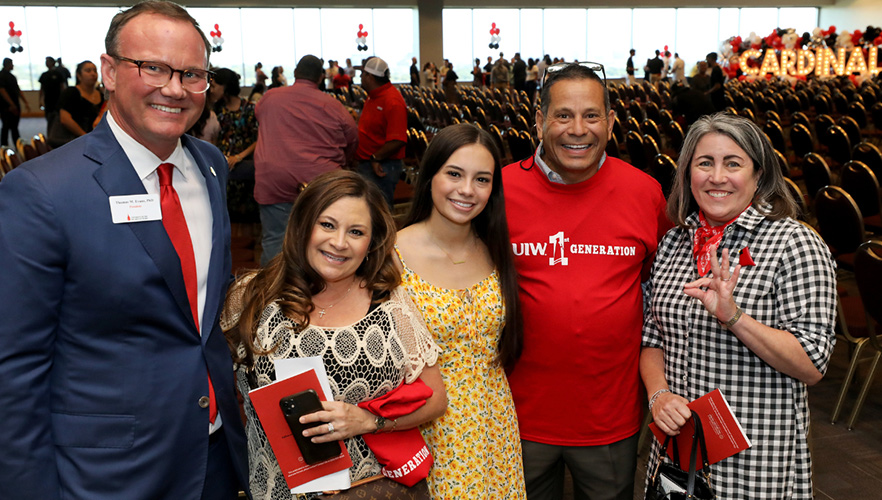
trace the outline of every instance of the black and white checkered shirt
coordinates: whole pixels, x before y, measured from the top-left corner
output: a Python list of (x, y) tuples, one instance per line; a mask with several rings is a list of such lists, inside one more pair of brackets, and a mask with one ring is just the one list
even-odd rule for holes
[[(806, 384), (775, 370), (746, 347), (708, 312), (699, 300), (686, 296), (683, 285), (698, 278), (693, 252), (694, 229), (674, 228), (666, 234), (659, 246), (650, 281), (645, 286), (645, 314), (643, 346), (664, 349), (665, 375), (672, 392), (691, 401), (717, 388), (721, 389), (752, 443), (752, 447), (712, 466), (712, 485), (719, 499), (812, 499), (810, 454), (807, 441), (809, 418)], [(734, 293), (735, 301), (745, 313), (765, 325), (789, 332), (796, 337), (818, 370), (824, 374), (835, 343), (836, 286), (835, 265), (825, 244), (812, 230), (791, 219), (768, 221), (753, 206), (726, 229), (720, 248), (729, 248), (732, 270), (738, 262), (738, 252), (747, 247), (756, 265), (742, 268)], [(654, 466), (660, 446), (654, 441), (650, 461), (650, 470)], [(697, 213), (686, 221), (694, 227), (698, 225)]]

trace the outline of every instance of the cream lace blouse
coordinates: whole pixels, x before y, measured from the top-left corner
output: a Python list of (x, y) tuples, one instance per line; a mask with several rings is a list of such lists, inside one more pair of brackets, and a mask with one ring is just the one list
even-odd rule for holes
[[(418, 378), (424, 367), (435, 365), (440, 351), (426, 328), (420, 313), (408, 295), (399, 288), (393, 291), (389, 299), (371, 309), (365, 317), (351, 325), (343, 327), (323, 327), (312, 325), (295, 334), (294, 323), (283, 314), (277, 304), (272, 303), (264, 311), (259, 323), (257, 344), (262, 350), (277, 346), (276, 350), (265, 356), (256, 356), (253, 369), (237, 366), (237, 384), (244, 398), (251, 492), (255, 500), (288, 500), (292, 498), (248, 395), (248, 391), (276, 381), (273, 360), (297, 357), (322, 356), (330, 381), (331, 390), (335, 400), (355, 404), (381, 396), (404, 382), (409, 383)], [(352, 482), (381, 473), (380, 466), (360, 436), (345, 440), (353, 465), (349, 472)], [(222, 322), (226, 330), (238, 322), (238, 313)]]

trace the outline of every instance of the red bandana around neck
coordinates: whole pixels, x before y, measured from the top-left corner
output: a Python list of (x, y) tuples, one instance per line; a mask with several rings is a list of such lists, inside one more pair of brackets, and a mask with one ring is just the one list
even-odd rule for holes
[(699, 276), (704, 276), (711, 270), (711, 247), (717, 248), (721, 241), (726, 228), (736, 220), (737, 220), (743, 211), (723, 225), (717, 226), (710, 226), (705, 217), (703, 211), (699, 210), (699, 219), (700, 225), (696, 230), (693, 241), (693, 254), (697, 264)]

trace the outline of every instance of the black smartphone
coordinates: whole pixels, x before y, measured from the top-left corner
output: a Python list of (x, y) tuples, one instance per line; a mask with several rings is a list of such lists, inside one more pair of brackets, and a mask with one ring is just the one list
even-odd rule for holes
[(298, 421), (301, 416), (323, 410), (323, 408), (315, 390), (310, 389), (293, 395), (282, 398), (279, 403), (281, 409), (304, 460), (307, 464), (312, 465), (325, 461), (340, 455), (342, 451), (338, 441), (323, 443), (314, 443), (302, 434), (305, 429), (315, 427), (323, 424), (323, 422), (316, 422), (308, 424), (302, 424)]

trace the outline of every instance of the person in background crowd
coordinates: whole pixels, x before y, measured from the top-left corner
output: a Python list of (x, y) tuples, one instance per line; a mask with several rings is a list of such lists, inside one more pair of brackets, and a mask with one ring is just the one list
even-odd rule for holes
[(455, 105), (458, 105), (460, 101), (457, 86), (458, 74), (454, 71), (452, 63), (447, 62), (448, 68), (444, 75), (443, 86), (447, 103)]
[(525, 86), (528, 99), (532, 105), (535, 101), (535, 96), (540, 75), (538, 67), (535, 61), (532, 58), (528, 59)]
[(491, 74), (493, 66), (492, 56), (487, 56), (487, 63), (483, 66), (484, 74), (484, 80), (485, 86), (490, 87), (492, 83), (491, 80)]
[(227, 68), (216, 69), (211, 85), (211, 97), (216, 103), (214, 108), (220, 127), (218, 139), (218, 146), (227, 158), (230, 171), (234, 168), (238, 163), (251, 156), (257, 144), (258, 124), (254, 112), (254, 105), (240, 97), (241, 88), (239, 83), (240, 75)]
[[(537, 64), (538, 74), (540, 79), (544, 77), (546, 68), (552, 64), (552, 60), (547, 53)], [(540, 82), (537, 80), (537, 89)]]
[(271, 71), (271, 83), (267, 90), (279, 87), (283, 87), (287, 86), (287, 81), (284, 74), (284, 68), (281, 66), (275, 66)]
[(635, 69), (634, 65), (633, 58), (636, 54), (635, 49), (631, 48), (629, 54), (630, 54), (626, 64), (626, 84), (629, 85), (636, 83), (635, 76)]
[(491, 81), (494, 89), (507, 90), (510, 88), (510, 79), (511, 75), (508, 62), (501, 56), (494, 64), (491, 73)]
[(266, 86), (266, 81), (268, 78), (266, 74), (262, 69), (263, 66), (261, 62), (258, 62), (255, 66), (255, 86), (260, 85)]
[(246, 443), (235, 392), (232, 359), (218, 322), (230, 274), (230, 226), (223, 200), (227, 173), (225, 157), (213, 146), (184, 134), (202, 113), (209, 77), (210, 44), (192, 17), (176, 3), (147, 1), (114, 15), (109, 27), (101, 71), (109, 102), (106, 116), (92, 133), (23, 164), (6, 175), (0, 184), (0, 370), (4, 385), (0, 395), (0, 443), (0, 475), (5, 495), (24, 500), (73, 498), (95, 500), (235, 500), (247, 481)]
[(380, 57), (371, 57), (366, 60), (361, 73), (362, 88), (369, 93), (358, 123), (358, 147), (356, 155), (359, 173), (379, 186), (390, 207), (393, 205), (394, 191), (403, 168), (404, 149), (407, 139), (407, 112), (404, 100), (399, 91), (390, 83), (388, 64)]
[(48, 55), (45, 59), (46, 71), (42, 73), (39, 79), (40, 86), (39, 97), (39, 104), (43, 108), (47, 124), (47, 131), (53, 121), (57, 120), (58, 106), (61, 93), (67, 85), (61, 73), (56, 69), (56, 60)]
[(266, 86), (262, 84), (255, 84), (252, 88), (248, 98), (248, 102), (256, 105), (266, 92), (267, 90)]
[(663, 62), (661, 80), (664, 81), (668, 81), (668, 75), (671, 70), (671, 63), (670, 65), (671, 57), (671, 53), (666, 50), (663, 55), (662, 62)]
[(353, 82), (356, 75), (356, 69), (352, 64), (352, 62), (350, 58), (346, 58), (346, 66), (344, 69), (351, 82)]
[(483, 87), (484, 81), (484, 76), (483, 71), (480, 64), (480, 59), (476, 57), (474, 64), (472, 72), (473, 78), (473, 86), (477, 88)]
[[(676, 435), (692, 414), (686, 403), (719, 388), (753, 446), (711, 466), (712, 488), (719, 499), (813, 499), (807, 387), (822, 379), (834, 347), (837, 300), (835, 264), (825, 243), (813, 230), (794, 219), (798, 210), (784, 181), (771, 144), (760, 128), (745, 118), (721, 113), (701, 118), (688, 130), (666, 212), (676, 225), (661, 242), (646, 290), (646, 305), (640, 366), (654, 423), (667, 435)], [(654, 441), (649, 461), (656, 462), (660, 446)]]
[(328, 67), (325, 71), (325, 89), (330, 90), (334, 89), (334, 79), (338, 74), (338, 67), (337, 62), (333, 60), (328, 60)]
[(725, 76), (717, 61), (718, 56), (716, 52), (711, 52), (706, 57), (706, 61), (710, 71), (710, 87), (707, 91), (716, 110), (721, 111), (725, 109), (725, 91), (724, 87), (725, 81)]
[(424, 65), (423, 72), (423, 86), (433, 90), (436, 86), (436, 82), (437, 72), (435, 67), (433, 63), (430, 61)]
[(674, 59), (671, 66), (671, 71), (674, 75), (674, 81), (684, 84), (686, 83), (685, 70), (685, 62), (680, 58), (678, 53), (674, 53)]
[(646, 280), (658, 242), (670, 226), (664, 211), (665, 201), (659, 184), (646, 173), (604, 153), (615, 121), (600, 65), (567, 63), (549, 67), (541, 91), (541, 107), (535, 114), (540, 143), (534, 156), (503, 168), (506, 213), (516, 264), (524, 322), (524, 350), (509, 376), (520, 427), (527, 494), (531, 500), (563, 498), (564, 468), (570, 469), (576, 497), (632, 500), (639, 433), (643, 418), (638, 366), (642, 320), (641, 280)]
[(511, 65), (512, 82), (515, 90), (519, 92), (522, 91), (526, 91), (527, 66), (526, 62), (522, 60), (519, 52), (514, 55)]
[(61, 73), (63, 78), (65, 82), (68, 82), (72, 76), (69, 70), (63, 65), (62, 58), (58, 57), (56, 60), (57, 66), (57, 70)]
[(445, 127), (433, 139), (424, 155), (412, 205), (403, 229), (399, 233), (396, 249), (402, 273), (402, 285), (421, 309), (434, 338), (441, 349), (441, 372), (448, 394), (448, 408), (443, 416), (422, 426), (435, 463), (428, 479), (433, 498), (525, 499), (521, 453), (516, 414), (505, 372), (518, 358), (522, 345), (522, 321), (519, 308), (517, 281), (505, 217), (500, 154), (490, 134), (468, 123)]
[(268, 92), (256, 107), (256, 117), (260, 126), (255, 153), (255, 178), (254, 197), (258, 203), (262, 230), (262, 245), (261, 265), (265, 266), (281, 251), (283, 239), (293, 205), (303, 187), (320, 174), (344, 168), (353, 161), (358, 141), (358, 131), (355, 121), (338, 100), (318, 89), (318, 83), (323, 77), (322, 61), (313, 55), (305, 55), (298, 63), (294, 71), (295, 80), (293, 85)]
[[(20, 136), (18, 126), (21, 115), (21, 104), (22, 102), (30, 113), (31, 108), (19, 86), (16, 78), (11, 72), (14, 67), (12, 59), (4, 57), (2, 70), (0, 70), (0, 105), (0, 120), (2, 120), (2, 130), (0, 130), (0, 144), (14, 146)], [(12, 141), (8, 142), (10, 132)]]
[(100, 114), (104, 101), (104, 94), (97, 89), (98, 77), (98, 70), (94, 63), (87, 60), (78, 64), (76, 68), (76, 86), (63, 90), (59, 103), (58, 119), (47, 131), (47, 141), (53, 148), (61, 146), (76, 138), (84, 135), (94, 129), (93, 124)]
[(648, 60), (647, 64), (649, 77), (649, 81), (655, 86), (661, 81), (663, 69), (664, 69), (664, 63), (660, 57), (660, 51), (656, 49), (655, 53), (655, 57), (649, 60)]
[(449, 60), (445, 58), (441, 65), (437, 70), (437, 77), (436, 82), (442, 84), (442, 87), (445, 80), (446, 74), (450, 67)]
[(231, 171), (227, 186), (227, 202), (231, 219), (235, 222), (257, 222), (259, 209), (253, 197), (254, 183), (254, 166), (252, 155), (257, 143), (258, 127), (254, 104), (240, 97), (240, 75), (226, 68), (216, 69), (211, 85), (211, 99), (216, 101), (214, 108), (219, 126), (216, 144), (227, 159), (228, 167)]
[(416, 87), (420, 86), (420, 72), (416, 57), (412, 57), (412, 63), (410, 67), (410, 82), (411, 86)]
[(346, 73), (343, 68), (337, 67), (337, 74), (334, 78), (334, 92), (349, 97), (349, 91), (352, 81)]

